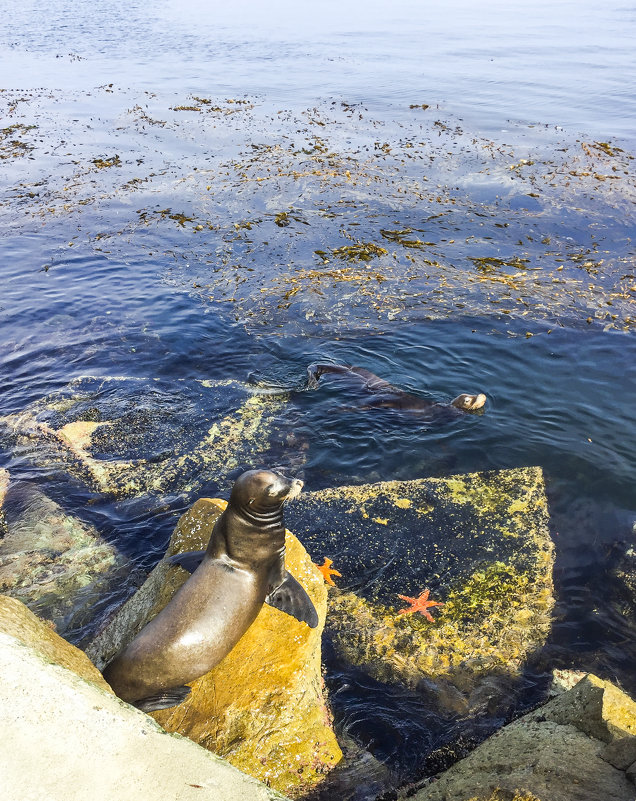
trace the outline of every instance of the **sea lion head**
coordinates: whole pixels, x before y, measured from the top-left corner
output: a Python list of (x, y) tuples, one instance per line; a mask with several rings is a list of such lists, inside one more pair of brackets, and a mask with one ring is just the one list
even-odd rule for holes
[(279, 509), (287, 499), (296, 497), (300, 492), (304, 483), (299, 479), (291, 479), (274, 470), (256, 469), (241, 474), (234, 484), (229, 502), (236, 507), (246, 509), (250, 508), (256, 511), (265, 511)]
[(451, 405), (465, 412), (473, 412), (482, 408), (485, 404), (487, 399), (485, 394), (479, 393), (475, 395), (463, 393), (461, 394), (453, 400), (452, 399)]

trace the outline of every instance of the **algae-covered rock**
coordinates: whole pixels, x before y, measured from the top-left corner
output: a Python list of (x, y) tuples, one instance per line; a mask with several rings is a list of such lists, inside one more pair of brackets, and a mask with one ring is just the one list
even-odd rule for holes
[[(613, 743), (623, 743), (625, 732), (636, 730), (636, 704), (625, 694), (609, 682), (588, 675), (572, 689), (533, 712), (508, 725), (475, 749), (470, 755), (453, 766), (429, 786), (412, 796), (417, 801), (552, 801), (598, 801), (605, 798), (614, 801), (634, 801), (636, 789), (622, 768), (615, 767), (608, 759), (608, 738)], [(601, 735), (599, 740), (593, 733)]]
[[(330, 595), (328, 629), (341, 656), (380, 680), (401, 682), (436, 696), (442, 706), (464, 711), (467, 706), (476, 711), (490, 702), (496, 675), (514, 676), (532, 651), (543, 644), (551, 626), (553, 553), (541, 468), (526, 468), (506, 471), (328, 489), (302, 495), (290, 503), (286, 518), (317, 562), (324, 556), (332, 558), (343, 577)], [(431, 599), (444, 604), (428, 610), (432, 620), (417, 612), (400, 614), (408, 605), (399, 596), (418, 597), (427, 589)]]
[(128, 562), (114, 547), (104, 541), (92, 526), (67, 513), (35, 486), (26, 482), (19, 482), (9, 486), (5, 498), (6, 536), (0, 540), (0, 592), (19, 599), (40, 616), (52, 622), (60, 634), (68, 634), (89, 622), (95, 611), (95, 606), (128, 568)]
[(24, 645), (30, 647), (41, 657), (47, 661), (61, 666), (72, 671), (85, 680), (93, 682), (106, 691), (113, 693), (99, 671), (92, 663), (85, 653), (69, 643), (57, 634), (43, 621), (18, 600), (4, 595), (0, 595), (0, 632), (11, 636)]
[[(291, 533), (286, 534), (286, 566), (308, 592), (318, 612), (320, 624), (314, 629), (265, 604), (256, 620), (231, 652), (215, 669), (191, 684), (192, 691), (189, 697), (177, 707), (152, 713), (154, 718), (167, 730), (186, 736), (226, 759), (238, 768), (284, 793), (294, 796), (318, 783), (341, 757), (323, 694), (320, 646), (326, 611), (326, 590), (322, 579), (303, 547)], [(124, 645), (164, 606), (189, 575), (179, 567), (169, 565), (164, 558), (137, 594), (130, 599), (86, 650), (101, 668)], [(166, 555), (188, 550), (197, 550), (206, 547), (213, 526), (225, 505), (224, 501), (201, 499), (179, 520)]]
[(25, 458), (51, 471), (68, 473), (94, 491), (119, 497), (125, 497), (150, 492), (192, 492), (211, 475), (217, 476), (220, 486), (232, 470), (262, 454), (270, 447), (270, 434), (275, 418), (287, 399), (286, 392), (270, 393), (234, 380), (178, 382), (167, 385), (160, 381), (119, 378), (98, 378), (84, 377), (75, 380), (62, 390), (41, 399), (19, 413), (0, 418), (0, 442), (13, 449)]

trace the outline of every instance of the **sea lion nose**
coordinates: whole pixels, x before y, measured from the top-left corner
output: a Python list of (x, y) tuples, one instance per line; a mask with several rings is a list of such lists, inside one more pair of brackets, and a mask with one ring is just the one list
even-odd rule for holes
[(292, 479), (290, 485), (289, 491), (287, 495), (287, 499), (293, 499), (299, 495), (304, 485), (303, 481), (299, 479)]

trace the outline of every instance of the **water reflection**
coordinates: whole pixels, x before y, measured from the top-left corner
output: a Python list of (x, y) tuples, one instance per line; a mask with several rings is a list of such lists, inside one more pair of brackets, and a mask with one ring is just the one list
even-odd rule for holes
[(498, 130), (509, 118), (563, 126), (598, 134), (631, 136), (636, 101), (633, 92), (635, 63), (632, 54), (636, 17), (632, 4), (619, 0), (603, 4), (587, 2), (492, 2), (480, 5), (464, 0), (441, 4), (407, 0), (391, 3), (323, 2), (319, 13), (309, 13), (305, 5), (282, 0), (264, 5), (245, 0), (232, 4), (194, 0), (156, 3), (149, 15), (147, 5), (101, 0), (98, 14), (84, 3), (61, 0), (49, 4), (45, 15), (32, 4), (8, 0), (3, 9), (12, 22), (0, 40), (9, 71), (8, 86), (26, 88), (42, 85), (44, 74), (55, 87), (74, 88), (108, 84), (229, 94), (260, 93), (279, 101), (302, 98), (304, 104), (330, 95), (379, 104), (402, 102), (438, 104), (466, 116), (483, 129)]
[[(3, 379), (2, 416), (19, 412), (82, 375), (162, 381), (153, 412), (169, 409), (179, 428), (198, 442), (219, 411), (197, 399), (177, 404), (179, 382), (226, 381), (287, 389), (290, 397), (277, 418), (280, 464), (303, 475), (307, 488), (541, 464), (546, 473), (557, 558), (555, 573), (557, 601), (552, 637), (527, 670), (514, 710), (539, 699), (553, 666), (593, 670), (636, 693), (633, 564), (636, 431), (633, 424), (636, 346), (631, 327), (635, 222), (631, 179), (636, 76), (633, 50), (636, 16), (631, 3), (467, 2), (325, 3), (311, 15), (301, 3), (159, 3), (149, 12), (147, 4), (102, 0), (98, 5), (56, 0), (43, 13), (33, 4), (8, 0), (3, 7), (10, 24), (0, 35), (4, 85), (0, 100), (8, 121), (1, 140), (22, 142), (3, 153), (1, 223), (0, 368)], [(441, 766), (501, 722), (501, 718), (461, 722), (436, 718), (422, 698), (380, 685), (340, 663), (327, 645), (325, 654), (337, 725), (405, 781)], [(2, 462), (16, 479), (36, 480), (60, 505), (89, 521), (145, 570), (158, 560), (178, 516), (196, 496), (173, 487), (133, 498), (108, 498), (2, 442)], [(485, 415), (435, 429), (391, 410), (353, 410), (337, 387), (304, 391), (307, 364), (326, 360), (366, 367), (404, 390), (446, 401), (463, 391), (483, 390), (489, 399)], [(197, 495), (223, 491), (218, 473), (200, 474)], [(121, 402), (133, 410), (143, 400), (131, 381)], [(460, 742), (458, 750), (444, 756), (447, 741)]]

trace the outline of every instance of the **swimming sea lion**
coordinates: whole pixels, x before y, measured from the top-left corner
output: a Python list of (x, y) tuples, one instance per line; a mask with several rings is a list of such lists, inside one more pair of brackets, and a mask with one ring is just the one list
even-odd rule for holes
[(104, 677), (118, 696), (146, 712), (178, 705), (191, 692), (186, 684), (207, 673), (227, 655), (256, 618), (265, 601), (314, 627), (319, 623), (316, 611), (304, 588), (285, 570), (285, 529), (282, 510), (284, 501), (299, 494), (303, 482), (268, 470), (252, 470), (242, 474), (234, 484), (228, 505), (215, 524), (206, 550), (177, 555), (170, 560), (194, 571), (165, 607), (103, 671)]
[(477, 411), (485, 405), (487, 398), (482, 392), (475, 395), (462, 393), (448, 404), (443, 404), (408, 393), (390, 384), (364, 368), (352, 366), (323, 363), (313, 363), (308, 368), (308, 387), (313, 388), (317, 386), (320, 376), (326, 373), (341, 375), (354, 382), (357, 387), (370, 394), (371, 398), (362, 408), (383, 408), (403, 410), (416, 413), (428, 419), (443, 420), (450, 419), (463, 413)]

